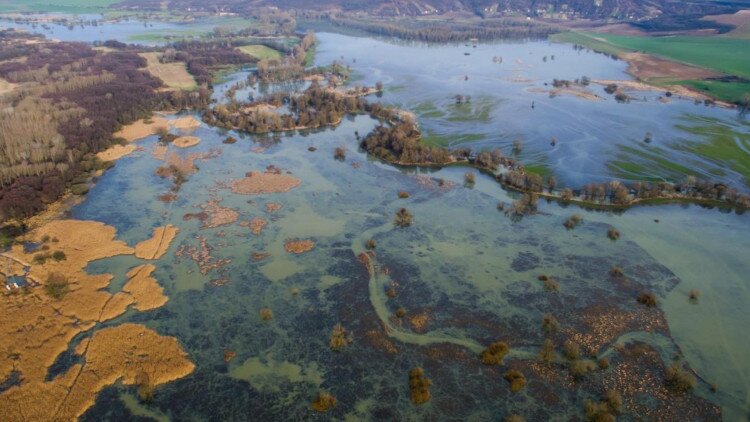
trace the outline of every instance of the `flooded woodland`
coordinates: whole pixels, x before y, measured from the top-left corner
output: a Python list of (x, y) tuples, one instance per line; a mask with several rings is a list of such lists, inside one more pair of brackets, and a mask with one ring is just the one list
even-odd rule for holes
[[(117, 252), (93, 254), (82, 270), (92, 278), (112, 274), (104, 290), (115, 297), (123, 291), (134, 297), (132, 306), (73, 336), (42, 378), (64, 377), (83, 362), (76, 352), (114, 328), (140, 326), (175, 342), (157, 347), (174, 349), (179, 369), (166, 369), (148, 404), (138, 399), (137, 381), (115, 376), (79, 418), (83, 420), (376, 420), (499, 420), (515, 414), (530, 420), (583, 420), (601, 413), (615, 414), (626, 420), (745, 420), (750, 410), (750, 338), (746, 335), (750, 300), (750, 218), (742, 211), (687, 204), (637, 206), (620, 212), (595, 210), (540, 199), (535, 213), (515, 218), (500, 210), (520, 197), (480, 171), (470, 182), (463, 166), (425, 168), (390, 165), (361, 151), (358, 139), (382, 124), (368, 115), (347, 115), (336, 127), (258, 135), (209, 126), (197, 112), (158, 115), (167, 122), (194, 117), (195, 124), (167, 124), (168, 131), (184, 141), (165, 145), (154, 135), (141, 136), (131, 151), (104, 173), (67, 219), (99, 222), (114, 229), (109, 246)], [(680, 181), (688, 176), (706, 177), (745, 192), (750, 188), (750, 123), (736, 111), (657, 91), (629, 91), (629, 102), (619, 102), (605, 90), (608, 81), (631, 80), (624, 63), (568, 44), (536, 41), (428, 44), (319, 31), (313, 64), (323, 66), (337, 60), (352, 68), (348, 86), (384, 84), (376, 101), (414, 113), (427, 144), (476, 150), (498, 148), (544, 176), (554, 175), (566, 187), (613, 180)], [(58, 30), (69, 40), (138, 42), (143, 22)], [(237, 99), (308, 88), (309, 81), (248, 86), (236, 92)], [(133, 280), (145, 269), (166, 297), (155, 304), (139, 298)], [(213, 84), (214, 101), (225, 101), (224, 92), (255, 69), (238, 67)], [(165, 165), (189, 167), (178, 193), (171, 195), (172, 182), (158, 173)], [(573, 80), (586, 76), (592, 82), (583, 89), (556, 89), (552, 79)], [(401, 208), (409, 211), (409, 225), (394, 220)], [(14, 381), (0, 382), (0, 392), (11, 391)]]

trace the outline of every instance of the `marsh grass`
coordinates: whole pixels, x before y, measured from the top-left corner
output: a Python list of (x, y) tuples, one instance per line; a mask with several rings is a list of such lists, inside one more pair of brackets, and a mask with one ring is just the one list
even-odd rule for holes
[(543, 332), (548, 333), (554, 332), (559, 329), (560, 325), (557, 319), (552, 314), (548, 313), (543, 316), (542, 321), (542, 328)]
[(554, 361), (554, 346), (552, 340), (546, 339), (543, 344), (541, 348), (539, 353), (539, 357), (542, 361), (546, 363), (550, 363)]

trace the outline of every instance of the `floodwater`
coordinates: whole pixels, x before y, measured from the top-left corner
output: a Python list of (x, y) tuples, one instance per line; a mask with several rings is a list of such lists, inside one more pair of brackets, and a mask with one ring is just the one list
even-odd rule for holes
[[(171, 183), (154, 175), (161, 162), (149, 153), (157, 142), (154, 136), (138, 142), (144, 149), (118, 161), (72, 212), (72, 218), (102, 221), (117, 228), (119, 237), (132, 245), (151, 236), (152, 228), (172, 223), (181, 229), (167, 254), (157, 262), (155, 275), (170, 299), (164, 307), (147, 313), (130, 312), (108, 324), (136, 321), (178, 339), (197, 367), (193, 375), (156, 388), (153, 404), (139, 404), (133, 389), (116, 386), (106, 389), (82, 420), (106, 420), (125, 415), (156, 420), (306, 420), (315, 417), (309, 405), (319, 391), (329, 391), (339, 402), (325, 417), (347, 420), (497, 420), (515, 412), (531, 420), (565, 420), (583, 416), (583, 400), (594, 399), (633, 363), (621, 351), (640, 341), (656, 349), (660, 361), (641, 368), (657, 377), (675, 356), (695, 370), (701, 380), (689, 400), (720, 404), (725, 420), (745, 419), (750, 405), (750, 341), (745, 330), (750, 318), (749, 216), (715, 209), (676, 205), (635, 208), (622, 214), (589, 211), (542, 201), (536, 214), (516, 220), (497, 210), (498, 202), (509, 204), (516, 197), (482, 174), (474, 186), (463, 186), (465, 168), (451, 167), (436, 171), (398, 168), (369, 159), (357, 146), (354, 133), (366, 134), (379, 123), (365, 116), (347, 117), (337, 128), (276, 136), (252, 136), (203, 125), (192, 133), (202, 143), (188, 150), (171, 150), (182, 155), (219, 149), (222, 155), (195, 162), (200, 169), (185, 182), (175, 203), (160, 202)], [(477, 135), (465, 145), (505, 147), (520, 137), (525, 143), (522, 159), (543, 162), (566, 183), (582, 183), (612, 176), (606, 162), (617, 156), (618, 146), (637, 143), (647, 130), (663, 145), (677, 141), (673, 126), (694, 113), (736, 128), (744, 125), (729, 111), (677, 100), (663, 105), (647, 94), (648, 101), (617, 105), (610, 97), (599, 102), (527, 92), (554, 77), (624, 78), (622, 62), (544, 42), (482, 44), (475, 47), (402, 44), (320, 33), (316, 61), (321, 64), (344, 57), (364, 85), (381, 79), (388, 88), (381, 101), (416, 110), (424, 131), (453, 140), (462, 135)], [(551, 312), (560, 322), (559, 332), (548, 335), (558, 347), (570, 337), (584, 345), (584, 355), (610, 357), (613, 367), (574, 383), (549, 376), (533, 364), (545, 336), (540, 327), (542, 316)], [(273, 164), (302, 182), (289, 192), (248, 196), (234, 194), (225, 184)], [(506, 341), (512, 349), (505, 363), (522, 370), (530, 383), (520, 393), (511, 393), (503, 376), (506, 368), (481, 365), (478, 354), (496, 339)], [(239, 213), (238, 221), (209, 229), (185, 214), (199, 213), (209, 200)], [(419, 365), (432, 381), (432, 400), (420, 407), (409, 402), (408, 371)], [(91, 263), (88, 271), (113, 273), (112, 289), (119, 289), (135, 258), (119, 257)], [(331, 351), (328, 340), (336, 323), (350, 332), (353, 342), (339, 352)], [(284, 251), (287, 239), (314, 240), (315, 249), (298, 256)], [(394, 228), (393, 216), (403, 206), (415, 215), (411, 228)], [(648, 310), (634, 299), (643, 289), (656, 293), (659, 307)], [(545, 273), (559, 280), (560, 292), (546, 292), (537, 277)], [(455, 94), (471, 95), (471, 110), (455, 110), (451, 103)], [(240, 222), (263, 217), (269, 223), (258, 236)], [(368, 268), (359, 259), (369, 238), (378, 242)], [(567, 231), (561, 223), (574, 212), (584, 217), (582, 225)], [(207, 251), (208, 261), (196, 262), (183, 251)], [(622, 238), (612, 242), (605, 234), (610, 226), (619, 229)], [(657, 397), (646, 390), (637, 401), (653, 404)], [(608, 275), (613, 264), (623, 268), (624, 279)], [(346, 160), (333, 159), (335, 147), (346, 148)], [(227, 78), (226, 85), (247, 77), (243, 70)], [(518, 75), (535, 81), (522, 84), (505, 80)], [(687, 299), (691, 289), (702, 291), (696, 304)], [(270, 322), (259, 317), (265, 307), (274, 313)], [(228, 134), (240, 140), (231, 146), (221, 143)], [(269, 203), (282, 205), (276, 213), (266, 210)], [(549, 148), (550, 136), (560, 139), (556, 148)], [(253, 260), (253, 253), (269, 254), (264, 260)], [(411, 197), (399, 200), (398, 191), (408, 191)], [(625, 417), (640, 416), (626, 406)], [(739, 176), (727, 171), (725, 177), (736, 182)], [(492, 56), (503, 56), (503, 64), (493, 63)], [(237, 354), (225, 363), (225, 351)], [(403, 306), (406, 316), (393, 316)], [(563, 378), (568, 370), (555, 366)]]

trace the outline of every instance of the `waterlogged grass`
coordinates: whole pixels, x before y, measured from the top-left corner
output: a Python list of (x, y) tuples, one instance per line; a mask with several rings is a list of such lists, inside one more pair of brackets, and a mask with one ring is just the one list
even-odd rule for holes
[(627, 51), (627, 50), (611, 44), (592, 34), (571, 31), (562, 33), (554, 34), (550, 37), (550, 41), (577, 44), (584, 46), (592, 50), (617, 56), (618, 55)]
[(447, 147), (451, 147), (463, 144), (481, 141), (485, 139), (485, 135), (481, 134), (463, 133), (459, 135), (431, 134), (428, 134), (421, 139), (426, 144), (432, 146)]
[(617, 177), (630, 180), (652, 181), (653, 182), (666, 180), (677, 181), (683, 180), (686, 175), (699, 175), (695, 171), (688, 167), (678, 164), (669, 158), (669, 153), (658, 147), (649, 149), (648, 151), (628, 146), (620, 146), (621, 151), (617, 159), (608, 163), (607, 166), (612, 173)]
[(553, 170), (545, 164), (539, 163), (537, 164), (524, 165), (524, 168), (527, 172), (536, 174), (542, 177), (546, 180), (548, 177), (553, 175)]
[(707, 80), (684, 80), (675, 82), (690, 87), (705, 93), (710, 96), (734, 103), (742, 102), (750, 96), (750, 82), (737, 82), (729, 81)]
[(705, 123), (695, 126), (677, 125), (678, 129), (701, 137), (707, 141), (681, 145), (681, 148), (713, 162), (720, 167), (728, 167), (743, 176), (745, 184), (750, 186), (750, 127), (746, 127), (747, 131), (739, 131), (715, 121), (711, 123), (710, 119), (703, 119)]
[(428, 118), (437, 119), (445, 117), (445, 112), (441, 110), (432, 102), (424, 102), (418, 104), (412, 108), (412, 111), (422, 118)]
[(238, 49), (244, 53), (256, 58), (256, 59), (261, 60), (267, 59), (270, 60), (277, 59), (281, 59), (282, 55), (280, 52), (264, 45), (249, 45), (238, 47)]
[(447, 107), (447, 113), (446, 120), (453, 122), (475, 122), (486, 123), (490, 122), (492, 112), (496, 105), (496, 99), (487, 97), (487, 98), (472, 99), (472, 101), (468, 103), (456, 104)]

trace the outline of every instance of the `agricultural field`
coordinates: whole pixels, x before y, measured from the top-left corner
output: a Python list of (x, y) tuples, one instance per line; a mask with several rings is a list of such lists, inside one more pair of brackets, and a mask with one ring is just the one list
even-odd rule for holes
[(730, 102), (740, 102), (748, 92), (750, 73), (750, 43), (745, 39), (728, 36), (683, 36), (651, 37), (571, 32), (552, 36), (553, 41), (569, 42), (582, 45), (593, 50), (613, 55), (627, 60), (627, 53), (642, 52), (656, 57), (711, 70), (730, 77), (726, 79), (686, 78), (678, 74), (671, 78), (642, 78), (647, 82), (662, 85), (678, 84), (688, 86), (706, 93), (716, 98)]
[(264, 45), (254, 44), (256, 45), (247, 45), (239, 47), (238, 48), (240, 51), (253, 57), (259, 60), (267, 59), (269, 60), (276, 59), (280, 59), (282, 56), (280, 52)]
[(72, 13), (98, 13), (103, 11), (112, 4), (116, 3), (118, 0), (98, 0), (94, 3), (89, 0), (0, 0), (0, 13), (21, 12), (49, 12)]
[(154, 52), (139, 54), (147, 60), (147, 68), (148, 72), (162, 80), (170, 89), (192, 89), (197, 87), (195, 79), (187, 71), (185, 63), (180, 62), (162, 63), (159, 60), (161, 53)]

